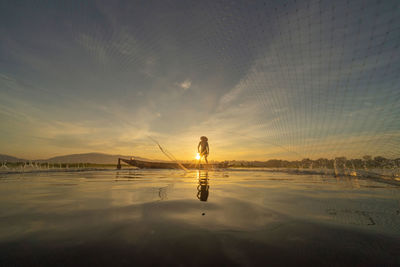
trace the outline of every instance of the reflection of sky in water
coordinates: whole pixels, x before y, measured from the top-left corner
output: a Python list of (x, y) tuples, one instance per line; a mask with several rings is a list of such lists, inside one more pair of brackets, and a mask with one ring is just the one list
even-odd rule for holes
[[(86, 220), (93, 221), (95, 217), (99, 219), (95, 224), (105, 224), (112, 221), (147, 220), (174, 220), (202, 227), (228, 229), (251, 229), (288, 220), (320, 220), (324, 222), (352, 225), (367, 226), (373, 220), (372, 229), (386, 232), (399, 233), (398, 222), (399, 201), (400, 197), (398, 188), (385, 184), (354, 178), (338, 178), (315, 176), (295, 176), (286, 174), (255, 171), (236, 171), (222, 172), (194, 171), (186, 174), (180, 171), (147, 171), (128, 170), (119, 172), (110, 171), (104, 172), (10, 175), (2, 179), (1, 196), (2, 215), (9, 226), (3, 228), (2, 236), (23, 235), (23, 231), (33, 232), (52, 228), (63, 231), (64, 227), (73, 228), (87, 227)], [(10, 227), (16, 230), (10, 233)], [(204, 212), (204, 219), (200, 216)]]
[[(386, 236), (400, 236), (400, 188), (382, 183), (354, 178), (337, 178), (317, 175), (306, 176), (258, 171), (193, 171), (186, 174), (182, 171), (124, 170), (123, 171), (73, 172), (4, 175), (0, 181), (0, 246), (6, 250), (18, 250), (18, 244), (37, 244), (36, 253), (40, 255), (51, 246), (68, 248), (85, 258), (79, 251), (87, 249), (86, 244), (105, 246), (116, 244), (110, 253), (128, 246), (149, 252), (161, 247), (165, 253), (177, 253), (173, 248), (169, 248), (169, 243), (187, 244), (195, 249), (204, 242), (217, 242), (222, 256), (239, 263), (244, 259), (236, 259), (234, 251), (243, 249), (244, 244), (255, 242), (261, 246), (273, 245), (281, 253), (290, 253), (290, 246), (302, 244), (305, 250), (315, 242), (320, 242), (329, 249), (335, 247), (334, 242), (339, 242), (337, 231), (344, 231), (353, 245), (358, 246), (361, 239), (373, 242), (390, 242), (385, 246), (393, 246), (391, 239), (380, 240), (374, 235), (379, 234)], [(250, 257), (244, 252), (243, 257)]]

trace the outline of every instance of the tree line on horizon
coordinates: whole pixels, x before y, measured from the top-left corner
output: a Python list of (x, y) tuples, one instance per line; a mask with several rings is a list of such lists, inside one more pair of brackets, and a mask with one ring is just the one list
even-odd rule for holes
[(349, 159), (343, 156), (341, 157), (336, 157), (332, 159), (322, 158), (317, 159), (313, 160), (309, 158), (305, 158), (301, 160), (289, 161), (287, 160), (273, 159), (265, 161), (239, 161), (235, 160), (229, 161), (229, 166), (238, 167), (262, 167), (285, 168), (302, 168), (315, 169), (326, 168), (331, 169), (335, 168), (362, 169), (368, 169), (379, 168), (392, 169), (400, 167), (400, 158), (390, 159), (380, 156), (373, 157), (369, 155), (366, 155), (361, 158)]

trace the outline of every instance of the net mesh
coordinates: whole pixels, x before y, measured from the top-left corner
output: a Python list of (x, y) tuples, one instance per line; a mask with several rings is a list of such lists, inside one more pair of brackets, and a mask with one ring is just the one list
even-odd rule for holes
[[(119, 110), (114, 109), (115, 120), (127, 127), (140, 128), (144, 111), (130, 110), (132, 106), (140, 106), (139, 97), (157, 91), (143, 103), (154, 110), (164, 110), (161, 116), (180, 119), (158, 120), (144, 136), (160, 133), (171, 138), (179, 132), (198, 134), (198, 129), (187, 131), (188, 122), (209, 116), (206, 132), (239, 137), (228, 144), (240, 148), (239, 142), (245, 143), (249, 151), (263, 143), (262, 157), (294, 160), (343, 157), (354, 158), (385, 157), (394, 166), (398, 166), (400, 150), (400, 97), (399, 78), (400, 10), (398, 1), (363, 0), (357, 1), (299, 0), (283, 1), (167, 1), (119, 1), (112, 3), (105, 1), (68, 1), (64, 2), (38, 1), (17, 5), (2, 3), (4, 26), (1, 33), (9, 34), (2, 46), (3, 67), (9, 67), (8, 62), (15, 62), (16, 47), (8, 55), (3, 51), (12, 45), (12, 30), (28, 27), (28, 22), (22, 18), (28, 14), (45, 19), (32, 22), (39, 36), (49, 34), (54, 42), (73, 40), (74, 44), (85, 47), (95, 63), (83, 63), (82, 68), (92, 70), (85, 80), (58, 76), (61, 80), (68, 79), (68, 93), (32, 79), (28, 84), (18, 84), (26, 90), (44, 93), (48, 97), (77, 99), (70, 96), (78, 93), (81, 99), (88, 99), (95, 94), (98, 98), (95, 104), (99, 106), (110, 106), (108, 91), (113, 93)], [(196, 102), (184, 96), (171, 98), (175, 93), (167, 84), (186, 89), (196, 87), (202, 93), (190, 95)], [(55, 33), (61, 29), (48, 23), (51, 16), (58, 16), (63, 23), (61, 28), (66, 31), (62, 38)], [(216, 142), (216, 134), (210, 138), (213, 152), (223, 147), (224, 140)], [(78, 51), (62, 48), (65, 53), (75, 59), (80, 55)], [(180, 75), (184, 70), (192, 79), (178, 84), (172, 80), (185, 80)], [(73, 74), (76, 64), (64, 59), (63, 63)], [(24, 30), (20, 40), (32, 40), (34, 36)], [(12, 114), (4, 100), (1, 104), (3, 114)], [(190, 109), (188, 102), (197, 112), (186, 116), (184, 111)], [(2, 78), (3, 88), (11, 87), (9, 79)], [(141, 142), (137, 142), (142, 152), (147, 150)], [(220, 122), (238, 122), (235, 127)], [(61, 49), (49, 53), (56, 58)], [(26, 80), (34, 74), (25, 70)], [(43, 65), (49, 77), (53, 71)], [(8, 75), (19, 68), (14, 64)], [(74, 107), (59, 105), (59, 109)], [(252, 144), (248, 139), (258, 140)], [(3, 96), (12, 93), (3, 91)], [(92, 84), (90, 79), (99, 81)], [(142, 118), (134, 116), (138, 112)], [(102, 112), (110, 111), (103, 107)]]

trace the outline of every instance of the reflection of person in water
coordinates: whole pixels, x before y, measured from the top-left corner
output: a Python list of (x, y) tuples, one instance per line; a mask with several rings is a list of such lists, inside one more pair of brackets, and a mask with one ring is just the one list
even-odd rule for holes
[(198, 174), (199, 184), (197, 188), (198, 192), (197, 194), (197, 198), (201, 201), (207, 201), (209, 194), (209, 188), (208, 177), (208, 173), (207, 171), (203, 173), (202, 174), (199, 170)]
[(208, 165), (208, 161), (207, 159), (209, 152), (208, 138), (204, 136), (201, 136), (200, 139), (201, 140), (198, 145), (198, 152), (200, 155), (199, 163), (201, 162), (201, 158), (204, 157), (205, 160)]

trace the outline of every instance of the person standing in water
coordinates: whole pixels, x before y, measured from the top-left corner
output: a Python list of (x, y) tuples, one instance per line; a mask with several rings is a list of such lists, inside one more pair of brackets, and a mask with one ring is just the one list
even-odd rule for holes
[(201, 136), (200, 139), (201, 140), (198, 145), (198, 152), (200, 155), (199, 163), (201, 162), (201, 158), (204, 157), (205, 160), (208, 165), (208, 161), (207, 159), (209, 152), (208, 138), (204, 136)]

